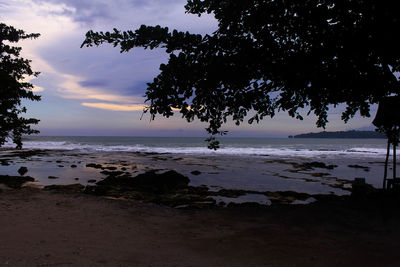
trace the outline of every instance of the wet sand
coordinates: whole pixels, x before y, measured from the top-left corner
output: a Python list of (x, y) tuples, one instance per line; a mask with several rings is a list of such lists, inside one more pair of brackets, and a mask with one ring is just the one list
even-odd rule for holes
[(3, 190), (0, 194), (0, 266), (397, 266), (400, 262), (398, 250), (400, 243), (399, 216), (396, 210), (385, 208), (376, 203), (357, 202), (357, 203), (334, 202), (316, 203), (304, 206), (292, 205), (265, 207), (255, 206), (224, 208), (180, 210), (148, 203), (114, 200), (82, 194), (64, 194), (27, 188), (16, 190)]

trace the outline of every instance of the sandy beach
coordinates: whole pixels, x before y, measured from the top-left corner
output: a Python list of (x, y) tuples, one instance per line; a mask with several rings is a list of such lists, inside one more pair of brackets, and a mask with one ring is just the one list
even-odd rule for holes
[(0, 266), (7, 266), (397, 266), (400, 262), (398, 251), (400, 244), (399, 215), (395, 210), (383, 209), (377, 205), (361, 205), (336, 202), (328, 202), (303, 206), (291, 205), (276, 207), (245, 207), (181, 210), (153, 204), (134, 201), (122, 201), (81, 194), (66, 194), (26, 188), (18, 190), (4, 190), (0, 195)]

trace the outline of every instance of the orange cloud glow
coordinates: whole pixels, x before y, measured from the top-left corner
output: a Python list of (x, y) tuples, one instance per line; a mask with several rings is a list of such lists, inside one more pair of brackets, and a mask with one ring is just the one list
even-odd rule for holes
[(143, 110), (145, 107), (145, 105), (139, 104), (121, 104), (101, 103), (85, 103), (85, 102), (81, 105), (88, 107), (102, 109), (106, 110), (119, 111), (143, 111)]

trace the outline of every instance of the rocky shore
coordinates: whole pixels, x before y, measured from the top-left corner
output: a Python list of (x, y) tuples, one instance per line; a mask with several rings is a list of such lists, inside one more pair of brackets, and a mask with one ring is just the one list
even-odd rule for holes
[(254, 157), (212, 156), (146, 153), (90, 153), (61, 150), (12, 150), (8, 151), (0, 151), (0, 183), (16, 182), (11, 187), (18, 187), (22, 181), (29, 179), (29, 185), (54, 190), (73, 190), (98, 195), (132, 199), (163, 204), (173, 207), (189, 205), (196, 206), (240, 204), (246, 201), (265, 205), (308, 203), (328, 197), (345, 197), (349, 195), (354, 177), (366, 177), (367, 183), (371, 183), (375, 186), (379, 183), (382, 162), (365, 162), (355, 159), (344, 159), (343, 162), (324, 159), (290, 158), (274, 158), (267, 156)]

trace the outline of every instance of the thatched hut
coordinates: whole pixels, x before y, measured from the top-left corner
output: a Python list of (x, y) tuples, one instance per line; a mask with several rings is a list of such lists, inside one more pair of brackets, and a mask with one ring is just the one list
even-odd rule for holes
[[(390, 96), (382, 99), (379, 104), (376, 116), (372, 123), (378, 128), (378, 131), (385, 133), (388, 139), (387, 147), (387, 151), (385, 163), (385, 167), (383, 183), (383, 188), (393, 188), (400, 184), (400, 178), (396, 178), (396, 147), (398, 146), (399, 142), (400, 116), (400, 96)], [(390, 149), (391, 143), (393, 146), (393, 178), (389, 179), (387, 177), (387, 172)]]

